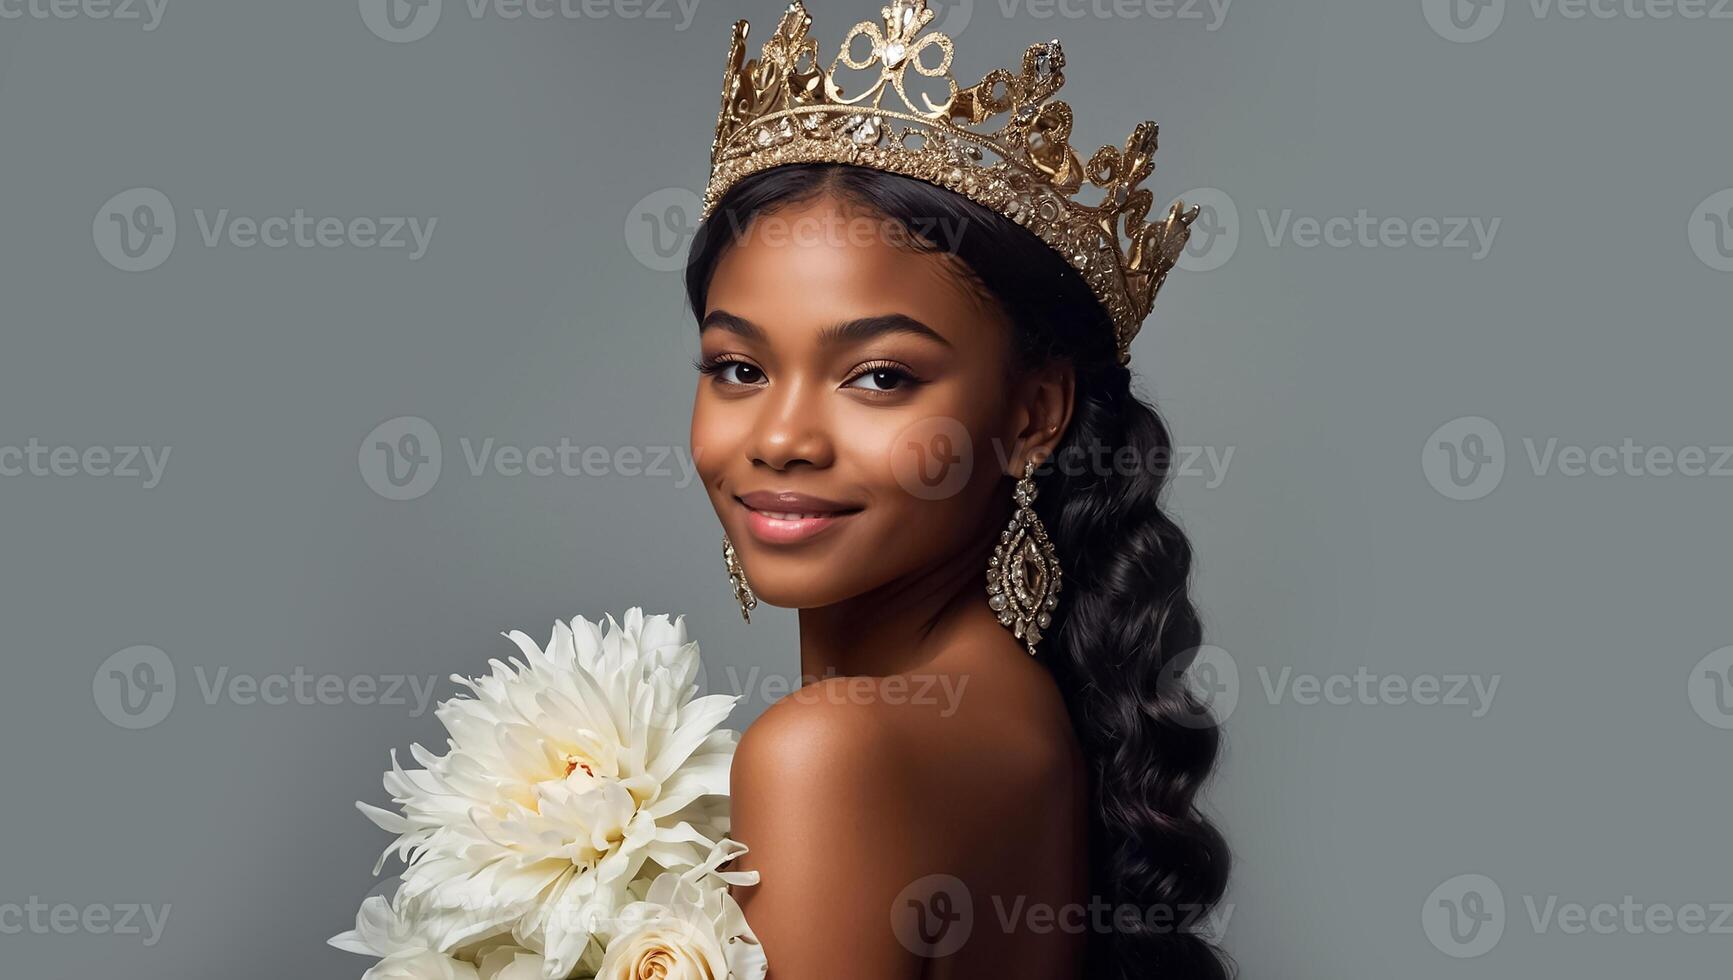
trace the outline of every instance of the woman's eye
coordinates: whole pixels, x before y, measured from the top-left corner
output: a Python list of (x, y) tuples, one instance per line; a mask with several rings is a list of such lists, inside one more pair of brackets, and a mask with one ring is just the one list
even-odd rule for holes
[(848, 382), (846, 386), (881, 391), (891, 391), (908, 385), (912, 378), (907, 372), (894, 368), (885, 367), (865, 371)]
[(717, 376), (725, 383), (748, 385), (754, 385), (762, 383), (764, 379), (764, 373), (756, 366), (740, 361), (731, 361), (718, 365), (716, 369)]

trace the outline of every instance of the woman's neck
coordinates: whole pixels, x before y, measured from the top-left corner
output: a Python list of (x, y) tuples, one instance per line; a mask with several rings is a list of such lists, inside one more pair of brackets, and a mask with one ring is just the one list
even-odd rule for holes
[(934, 659), (952, 645), (955, 639), (982, 631), (1002, 629), (987, 604), (984, 586), (984, 569), (996, 538), (988, 536), (979, 547), (967, 549), (943, 563), (839, 603), (799, 611), (799, 632), (802, 681), (834, 676), (887, 676), (932, 667)]

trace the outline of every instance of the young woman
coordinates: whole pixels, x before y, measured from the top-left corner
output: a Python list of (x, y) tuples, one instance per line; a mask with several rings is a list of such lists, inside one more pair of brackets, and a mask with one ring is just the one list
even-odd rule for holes
[(736, 892), (770, 962), (770, 980), (894, 980), (898, 978), (1223, 978), (1224, 960), (1194, 929), (1226, 887), (1228, 850), (1194, 801), (1216, 758), (1218, 735), (1172, 675), (1201, 641), (1198, 616), (1187, 593), (1190, 547), (1160, 504), (1169, 439), (1159, 416), (1134, 394), (1109, 312), (1062, 254), (1017, 222), (933, 183), (868, 167), (809, 162), (764, 169), (733, 182), (697, 232), (685, 281), (702, 344), (690, 439), (702, 478), (721, 522), (743, 613), (756, 601), (798, 609), (802, 689), (768, 709), (743, 735), (733, 767), (734, 831), (761, 883)]

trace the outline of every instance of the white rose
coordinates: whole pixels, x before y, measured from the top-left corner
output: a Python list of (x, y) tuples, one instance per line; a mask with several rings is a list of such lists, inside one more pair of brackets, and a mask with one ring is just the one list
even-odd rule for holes
[(721, 943), (705, 923), (671, 915), (650, 921), (634, 931), (618, 937), (607, 949), (597, 980), (726, 980), (729, 974), (728, 965)]
[[(596, 980), (761, 980), (765, 973), (763, 954), (726, 886), (726, 878), (715, 874), (713, 866), (707, 866), (688, 877), (668, 873), (659, 876), (650, 886), (646, 900), (625, 907), (619, 920), (622, 927), (608, 943)], [(743, 848), (731, 842), (731, 848), (718, 849), (709, 865)]]

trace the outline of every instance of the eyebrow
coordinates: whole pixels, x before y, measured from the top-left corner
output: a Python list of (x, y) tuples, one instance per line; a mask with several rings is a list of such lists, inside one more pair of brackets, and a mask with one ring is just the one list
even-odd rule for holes
[[(857, 343), (894, 333), (904, 333), (925, 337), (948, 347), (953, 346), (943, 336), (919, 320), (902, 313), (891, 313), (847, 320), (824, 328), (818, 333), (818, 341), (822, 346), (843, 343)], [(720, 329), (753, 341), (766, 342), (768, 338), (764, 329), (747, 319), (717, 308), (706, 315), (699, 327), (700, 334), (710, 329)]]

